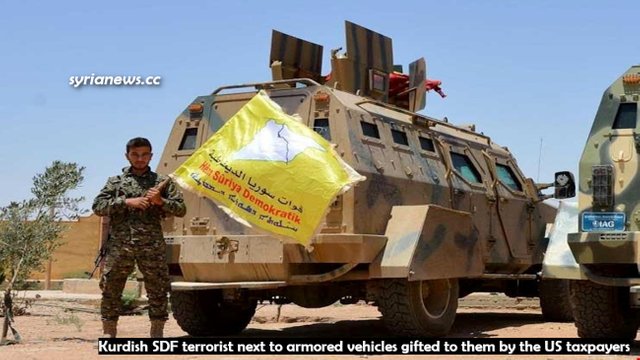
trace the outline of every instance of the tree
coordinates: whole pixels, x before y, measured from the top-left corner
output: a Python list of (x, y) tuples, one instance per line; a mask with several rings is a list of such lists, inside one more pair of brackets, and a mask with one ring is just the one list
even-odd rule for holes
[(73, 163), (54, 161), (43, 173), (34, 176), (32, 191), (34, 198), (17, 202), (11, 202), (8, 206), (0, 208), (0, 267), (3, 271), (7, 286), (4, 294), (3, 311), (5, 316), (0, 341), (0, 345), (8, 343), (7, 334), (10, 327), (16, 342), (20, 341), (20, 335), (11, 324), (13, 320), (13, 292), (17, 284), (25, 281), (31, 272), (42, 271), (45, 263), (52, 255), (53, 251), (61, 244), (60, 239), (66, 227), (62, 224), (62, 219), (76, 219), (82, 212), (78, 204), (85, 199), (81, 197), (71, 197), (68, 193), (80, 186), (84, 178), (83, 173), (85, 168)]

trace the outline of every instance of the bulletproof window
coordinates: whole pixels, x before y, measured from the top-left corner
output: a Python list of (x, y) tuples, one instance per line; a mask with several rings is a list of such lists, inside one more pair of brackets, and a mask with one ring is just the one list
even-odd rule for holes
[(613, 129), (636, 129), (637, 113), (637, 103), (621, 103), (618, 109), (613, 125)]
[(368, 137), (378, 138), (379, 140), (380, 136), (379, 131), (377, 126), (376, 124), (368, 123), (370, 122), (361, 121), (361, 127), (364, 135)]
[(470, 182), (475, 183), (481, 183), (481, 177), (479, 173), (472, 163), (470, 159), (465, 155), (460, 154), (451, 152), (451, 157), (453, 165), (457, 172), (461, 174), (463, 178)]
[(197, 130), (197, 128), (186, 128), (183, 136), (178, 150), (192, 150), (196, 148)]
[(327, 118), (318, 118), (314, 120), (314, 124), (313, 129), (316, 133), (320, 134), (323, 138), (329, 141), (331, 140), (330, 130), (329, 123), (329, 119)]
[(505, 165), (500, 164), (496, 164), (497, 175), (500, 181), (510, 188), (515, 191), (522, 191), (522, 186), (518, 180), (515, 174), (511, 168)]
[(369, 83), (370, 91), (375, 92), (385, 93), (387, 90), (387, 74), (378, 70), (370, 69), (369, 72)]
[(407, 136), (405, 132), (393, 129), (391, 130), (394, 143), (403, 145), (407, 146), (409, 145)]
[(435, 152), (435, 149), (434, 144), (432, 139), (427, 138), (420, 136), (419, 135), (419, 140), (421, 148), (426, 151), (433, 152)]

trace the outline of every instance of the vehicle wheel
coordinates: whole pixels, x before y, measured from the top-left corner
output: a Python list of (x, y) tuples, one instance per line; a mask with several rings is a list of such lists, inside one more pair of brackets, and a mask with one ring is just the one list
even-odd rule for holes
[(635, 339), (638, 328), (638, 310), (630, 308), (629, 287), (618, 287), (606, 286), (587, 281), (577, 281), (570, 282), (570, 293), (572, 308), (578, 335), (583, 338), (617, 338), (631, 340)]
[(543, 319), (546, 321), (559, 322), (573, 322), (573, 317), (569, 293), (569, 280), (561, 279), (542, 279), (539, 284), (539, 292), (540, 306), (542, 311)]
[(245, 329), (255, 312), (256, 306), (256, 300), (237, 300), (232, 303), (223, 301), (221, 292), (214, 290), (204, 290), (200, 291), (171, 291), (171, 306), (174, 317), (179, 325), (184, 331), (193, 336), (205, 336), (230, 335), (238, 333)]
[(455, 319), (458, 303), (458, 295), (459, 291), (457, 279), (444, 279), (421, 281), (409, 281), (405, 279), (387, 279), (382, 282), (377, 301), (378, 307), (383, 316), (383, 320), (388, 329), (398, 336), (438, 337), (446, 335), (449, 331)]

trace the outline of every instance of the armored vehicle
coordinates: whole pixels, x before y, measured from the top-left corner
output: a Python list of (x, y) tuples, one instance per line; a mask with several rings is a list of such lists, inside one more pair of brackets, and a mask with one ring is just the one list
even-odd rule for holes
[(605, 91), (597, 112), (579, 164), (579, 180), (578, 207), (574, 230), (568, 234), (569, 247), (579, 266), (579, 274), (571, 284), (571, 301), (574, 305), (574, 314), (579, 336), (592, 338), (605, 337), (634, 339), (640, 324), (640, 276), (639, 272), (640, 256), (640, 177), (638, 173), (640, 145), (640, 135), (638, 119), (638, 104), (640, 96), (640, 66), (633, 66), (619, 78)]
[[(546, 197), (539, 191), (554, 184), (539, 185), (523, 175), (511, 153), (471, 126), (457, 126), (416, 112), (424, 108), (428, 88), (442, 93), (438, 81), (427, 81), (424, 58), (410, 63), (408, 76), (393, 62), (392, 39), (346, 21), (346, 54), (337, 49), (331, 52), (331, 74), (322, 76), (322, 46), (273, 31), (270, 62), (273, 81), (219, 87), (209, 95), (197, 97), (176, 119), (158, 166), (158, 173), (171, 173), (261, 89), (290, 114), (298, 114), (304, 123), (333, 143), (341, 157), (367, 179), (337, 198), (330, 207), (310, 253), (302, 245), (270, 236), (239, 224), (209, 200), (186, 192), (187, 214), (183, 219), (169, 219), (165, 224), (172, 287), (171, 298), (174, 316), (183, 330), (192, 335), (224, 335), (244, 330), (255, 312), (257, 302), (293, 303), (308, 308), (324, 307), (339, 301), (345, 305), (362, 300), (376, 303), (386, 324), (396, 335), (439, 336), (447, 334), (455, 318), (459, 298), (475, 291), (500, 291), (512, 296), (537, 296), (546, 225), (554, 221), (555, 208), (542, 202)], [(556, 299), (555, 286), (551, 286), (543, 306), (548, 316), (566, 316), (566, 309)]]

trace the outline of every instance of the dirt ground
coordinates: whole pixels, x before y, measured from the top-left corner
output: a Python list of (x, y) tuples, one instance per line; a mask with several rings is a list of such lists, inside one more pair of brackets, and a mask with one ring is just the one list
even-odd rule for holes
[[(95, 344), (101, 333), (101, 327), (96, 300), (84, 300), (68, 301), (39, 299), (28, 310), (29, 314), (16, 317), (16, 326), (22, 337), (23, 343), (0, 347), (0, 359), (86, 359), (99, 358)], [(307, 337), (346, 338), (353, 337), (384, 338), (388, 336), (376, 307), (360, 303), (353, 305), (336, 305), (319, 309), (306, 309), (293, 305), (283, 305), (277, 320), (277, 305), (259, 305), (253, 320), (241, 336), (267, 338), (290, 337)], [(577, 337), (575, 328), (572, 323), (552, 323), (543, 321), (536, 299), (513, 299), (500, 295), (474, 294), (461, 300), (455, 324), (449, 337), (460, 338), (497, 338), (518, 337), (573, 338)], [(280, 359), (284, 358), (305, 359), (360, 359), (365, 358), (388, 359), (415, 359), (460, 358), (513, 359), (517, 358), (538, 359), (550, 359), (555, 357), (550, 355), (538, 356), (449, 356), (353, 355), (276, 356), (226, 355), (215, 356), (185, 355), (184, 359), (214, 358), (223, 359)], [(147, 337), (149, 324), (145, 314), (121, 317), (118, 336), (127, 337)], [(187, 337), (172, 317), (166, 326), (165, 337)], [(633, 356), (625, 358), (637, 359), (640, 352), (640, 344), (636, 343), (632, 349)], [(122, 358), (168, 358), (168, 356), (129, 356)], [(602, 359), (602, 356), (583, 356), (584, 359)], [(577, 357), (559, 355), (554, 358), (573, 359)], [(120, 358), (111, 354), (110, 359)]]

